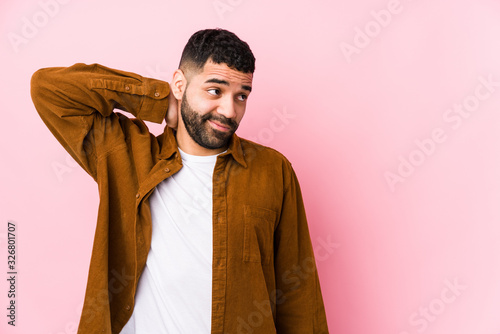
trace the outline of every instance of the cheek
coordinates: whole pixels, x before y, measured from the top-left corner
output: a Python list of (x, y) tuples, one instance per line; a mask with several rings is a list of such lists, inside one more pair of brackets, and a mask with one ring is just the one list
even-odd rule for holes
[(211, 112), (216, 109), (217, 105), (214, 101), (197, 97), (192, 97), (194, 98), (189, 98), (189, 103), (192, 109), (196, 112), (201, 115)]
[(200, 114), (204, 114), (213, 112), (217, 109), (217, 105), (214, 101), (206, 100), (201, 100), (203, 101), (199, 101), (198, 106), (198, 110), (197, 110)]
[(237, 108), (236, 111), (236, 119), (238, 123), (240, 123), (244, 116), (246, 108), (244, 107), (240, 108)]

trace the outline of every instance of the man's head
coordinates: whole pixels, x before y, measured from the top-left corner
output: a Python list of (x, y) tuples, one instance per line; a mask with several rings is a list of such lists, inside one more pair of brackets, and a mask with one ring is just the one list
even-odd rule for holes
[(247, 98), (250, 92), (255, 66), (255, 59), (247, 43), (241, 40), (234, 34), (226, 30), (218, 29), (208, 29), (196, 32), (189, 40), (183, 51), (179, 67), (175, 73), (171, 84), (172, 92), (176, 99), (180, 101), (180, 113), (177, 137), (180, 146), (184, 145), (191, 147), (200, 154), (210, 154), (215, 150), (222, 151), (227, 145), (232, 135), (237, 129), (245, 111)]
[(183, 51), (180, 62), (179, 67), (184, 73), (191, 72), (195, 73), (203, 70), (203, 67), (209, 59), (218, 64), (225, 64), (229, 67), (243, 73), (254, 73), (255, 67), (255, 58), (247, 43), (241, 40), (233, 33), (229, 31), (221, 29), (208, 29), (201, 30), (192, 35), (186, 45)]

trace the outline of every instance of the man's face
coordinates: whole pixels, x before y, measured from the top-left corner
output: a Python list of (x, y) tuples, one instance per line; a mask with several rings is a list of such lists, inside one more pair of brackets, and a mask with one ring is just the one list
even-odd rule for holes
[(199, 145), (208, 149), (218, 149), (227, 146), (232, 135), (236, 131), (245, 112), (247, 98), (250, 93), (253, 75), (249, 73), (244, 73), (230, 68), (225, 64), (216, 64), (209, 60), (201, 72), (191, 75), (181, 101), (181, 117), (188, 134)]

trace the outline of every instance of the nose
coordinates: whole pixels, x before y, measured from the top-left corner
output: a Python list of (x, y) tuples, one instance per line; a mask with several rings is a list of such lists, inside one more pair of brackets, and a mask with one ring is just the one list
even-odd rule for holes
[(217, 109), (217, 112), (222, 115), (229, 119), (233, 119), (236, 116), (235, 105), (234, 101), (231, 96), (227, 96), (222, 99), (221, 99)]

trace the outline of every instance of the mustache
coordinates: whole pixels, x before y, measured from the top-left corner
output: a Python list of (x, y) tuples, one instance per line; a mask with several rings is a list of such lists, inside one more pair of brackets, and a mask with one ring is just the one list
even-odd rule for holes
[(230, 119), (227, 118), (221, 115), (217, 116), (215, 116), (211, 114), (207, 114), (202, 116), (203, 121), (207, 121), (210, 120), (215, 121), (223, 125), (227, 126), (232, 129), (237, 127), (237, 123), (234, 120)]

